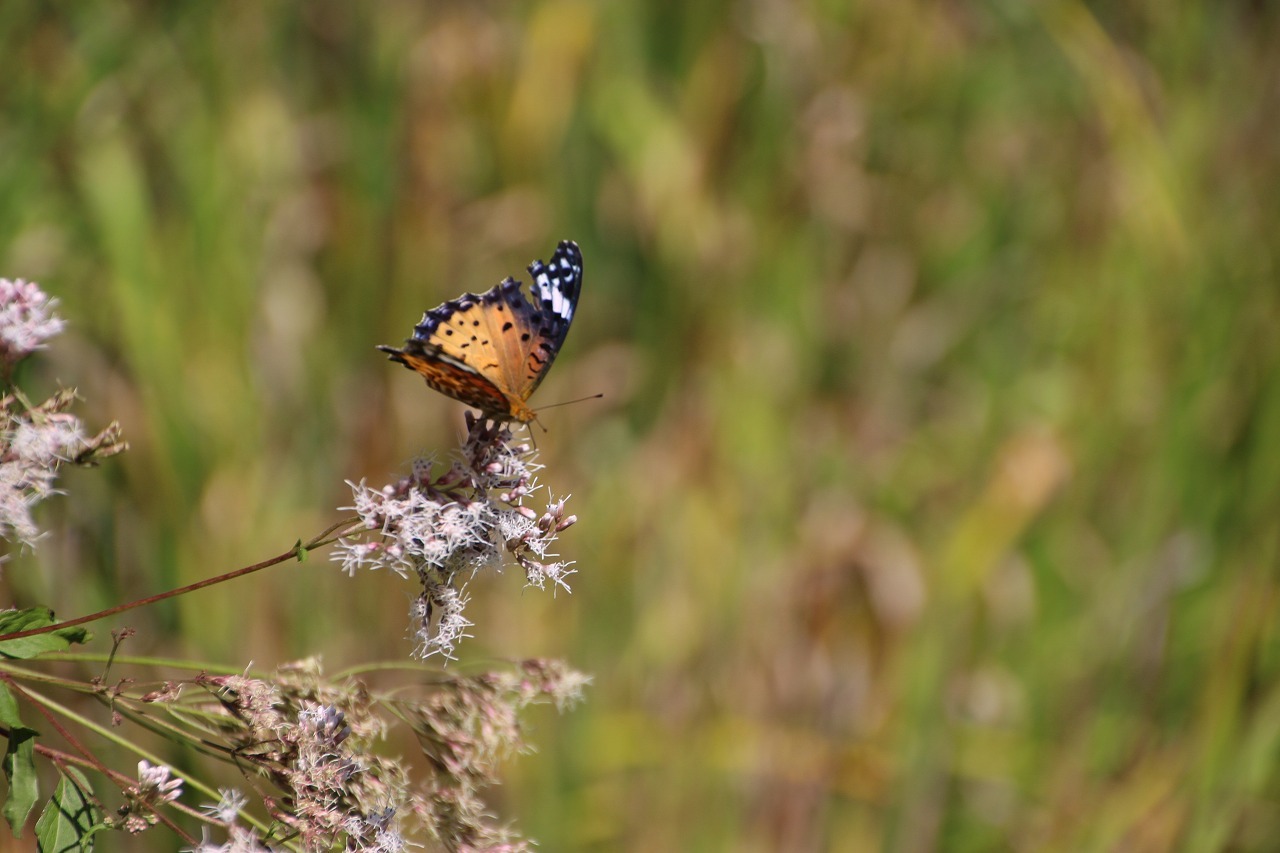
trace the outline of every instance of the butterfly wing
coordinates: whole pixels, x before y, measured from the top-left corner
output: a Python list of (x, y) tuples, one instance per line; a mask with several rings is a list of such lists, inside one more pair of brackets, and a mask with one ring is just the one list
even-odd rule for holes
[(572, 241), (561, 241), (548, 265), (537, 259), (527, 267), (534, 278), (533, 289), (534, 302), (529, 322), (530, 337), (527, 341), (521, 335), (521, 344), (529, 344), (524, 358), (517, 363), (525, 365), (523, 374), (511, 378), (521, 383), (518, 387), (526, 400), (542, 381), (562, 346), (573, 318), (580, 293), (583, 274), (583, 260), (578, 245)]
[(481, 297), (468, 293), (427, 312), (401, 350), (384, 345), (377, 348), (389, 354), (389, 358), (421, 374), (430, 387), (467, 405), (480, 409), (488, 415), (506, 417), (510, 414), (507, 396), (476, 365), (470, 362), (469, 343), (458, 346), (455, 341), (468, 315), (473, 313)]
[(525, 299), (518, 281), (509, 278), (479, 296), (469, 292), (426, 313), (403, 348), (378, 347), (393, 359), (422, 374), (431, 387), (496, 419), (530, 422), (535, 416), (525, 403), (547, 372), (565, 338), (576, 307), (582, 276), (582, 256), (575, 242), (562, 241), (548, 265), (536, 260), (529, 268), (534, 277), (534, 304)]

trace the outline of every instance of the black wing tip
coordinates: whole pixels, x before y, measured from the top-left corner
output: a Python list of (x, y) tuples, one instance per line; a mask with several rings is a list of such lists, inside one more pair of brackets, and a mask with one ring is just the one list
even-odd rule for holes
[(581, 251), (577, 243), (570, 239), (564, 239), (559, 242), (556, 249), (556, 255), (564, 254), (575, 260), (577, 263), (581, 263)]
[(548, 267), (555, 267), (558, 261), (571, 268), (575, 268), (580, 272), (583, 266), (583, 260), (581, 251), (576, 241), (565, 239), (559, 242), (556, 249), (551, 258), (549, 263), (545, 263), (540, 259), (535, 260), (528, 266), (528, 270), (536, 277), (540, 274), (547, 271)]

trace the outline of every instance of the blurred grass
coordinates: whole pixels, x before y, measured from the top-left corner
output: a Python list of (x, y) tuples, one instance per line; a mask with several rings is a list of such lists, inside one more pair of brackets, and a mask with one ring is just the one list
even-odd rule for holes
[[(607, 398), (547, 413), (546, 478), (582, 519), (562, 543), (581, 568), (572, 599), (521, 594), (515, 576), (476, 583), (470, 659), (558, 654), (597, 675), (587, 706), (535, 719), (538, 754), (514, 761), (495, 807), (551, 850), (1265, 850), (1280, 829), (1277, 549), (1280, 544), (1280, 299), (1276, 271), (1280, 152), (1275, 10), (1252, 3), (601, 3), (555, 0), (534, 4), (5, 4), (0, 10), (6, 69), (0, 88), (0, 274), (40, 280), (74, 325), (27, 378), (80, 386), (92, 424), (120, 418), (134, 449), (100, 471), (68, 475), (45, 548), (6, 567), (12, 598), (78, 613), (258, 560), (325, 526), (347, 499), (343, 478), (382, 478), (413, 452), (453, 442), (459, 408), (379, 358), (372, 346), (400, 341), (427, 306), (500, 280), (571, 236), (585, 248), (587, 283), (574, 333), (536, 400), (542, 404), (603, 391)], [(137, 616), (138, 649), (263, 665), (320, 652), (330, 666), (404, 653), (405, 589), (391, 579), (349, 581), (319, 559)]]

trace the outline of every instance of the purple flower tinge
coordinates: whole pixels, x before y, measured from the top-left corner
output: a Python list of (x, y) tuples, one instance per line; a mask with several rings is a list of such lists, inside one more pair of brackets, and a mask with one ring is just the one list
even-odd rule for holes
[(559, 533), (577, 520), (564, 514), (564, 500), (552, 500), (541, 515), (522, 503), (542, 486), (536, 485), (536, 472), (541, 469), (528, 445), (514, 445), (508, 427), (470, 419), (468, 437), (457, 460), (443, 471), (434, 458), (415, 459), (409, 475), (379, 489), (352, 482), (354, 509), (366, 531), (342, 538), (331, 556), (351, 576), (359, 569), (388, 569), (404, 577), (416, 576), (423, 588), (410, 610), (417, 642), (415, 656), (423, 658), (439, 653), (449, 659), (472, 623), (464, 617), (466, 581), (483, 568), (500, 569), (506, 556), (524, 568), (528, 584), (541, 589), (548, 584), (568, 591), (567, 576), (573, 573), (570, 562), (556, 560), (549, 549)]
[(181, 778), (172, 776), (172, 770), (165, 765), (154, 766), (143, 760), (138, 763), (139, 784), (137, 787), (138, 797), (154, 805), (175, 801), (181, 796), (183, 783)]
[(58, 469), (65, 463), (89, 464), (125, 449), (118, 424), (113, 423), (96, 436), (87, 436), (79, 419), (66, 411), (75, 400), (75, 391), (61, 390), (35, 408), (26, 408), (25, 402), (12, 394), (0, 397), (0, 537), (32, 548), (42, 535), (30, 513), (34, 506), (57, 491), (54, 486)]
[[(468, 676), (447, 676), (441, 672), (385, 692), (372, 689), (357, 678), (326, 678), (317, 658), (282, 666), (271, 676), (201, 674), (194, 681), (208, 690), (208, 701), (184, 702), (184, 710), (198, 712), (201, 722), (219, 721), (201, 732), (220, 741), (249, 778), (267, 777), (271, 790), (259, 799), (274, 823), (264, 839), (240, 815), (248, 799), (236, 791), (221, 789), (219, 802), (202, 808), (226, 828), (227, 840), (219, 843), (207, 834), (191, 853), (259, 853), (282, 830), (304, 850), (341, 850), (353, 853), (405, 853), (423, 846), (412, 838), (431, 838), (441, 849), (530, 851), (529, 843), (496, 822), (480, 793), (497, 782), (504, 759), (528, 751), (519, 713), (531, 705), (551, 702), (562, 710), (580, 701), (589, 678), (558, 661), (537, 659), (516, 662), (502, 669)], [(415, 737), (428, 761), (415, 766), (374, 746), (387, 742), (390, 730), (405, 727)]]
[[(0, 537), (32, 548), (41, 535), (30, 513), (33, 506), (55, 492), (54, 484), (58, 468), (65, 463), (88, 464), (126, 449), (117, 423), (95, 436), (87, 436), (79, 419), (68, 411), (75, 398), (74, 390), (62, 389), (41, 404), (33, 406), (19, 391), (12, 389), (0, 396)], [(43, 348), (47, 339), (63, 330), (64, 321), (52, 312), (58, 301), (49, 297), (35, 283), (0, 278), (0, 373), (7, 379), (16, 363), (35, 350)]]
[(58, 300), (48, 296), (33, 282), (0, 278), (0, 358), (10, 367), (32, 352), (45, 347), (45, 341), (64, 330), (65, 322), (53, 312)]
[(183, 781), (180, 777), (173, 776), (170, 768), (164, 765), (154, 766), (143, 760), (138, 763), (138, 783), (122, 790), (126, 803), (118, 809), (115, 815), (107, 820), (108, 825), (134, 835), (142, 833), (157, 823), (157, 808), (176, 801), (182, 795)]

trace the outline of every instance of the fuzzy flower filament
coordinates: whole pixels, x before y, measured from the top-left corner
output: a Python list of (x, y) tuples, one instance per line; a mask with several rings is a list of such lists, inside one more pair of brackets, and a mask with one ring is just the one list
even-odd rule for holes
[(65, 322), (53, 311), (58, 301), (44, 293), (37, 284), (20, 279), (12, 280), (0, 277), (0, 359), (8, 369), (34, 351), (44, 348), (48, 339), (60, 333), (65, 328)]
[(467, 582), (481, 569), (499, 569), (508, 559), (523, 567), (528, 584), (543, 589), (548, 582), (567, 591), (571, 563), (546, 559), (555, 556), (548, 550), (558, 535), (577, 519), (564, 513), (564, 500), (552, 501), (542, 514), (523, 503), (543, 488), (535, 480), (540, 467), (528, 445), (514, 444), (508, 427), (468, 418), (469, 434), (457, 458), (445, 469), (432, 456), (415, 459), (407, 476), (379, 489), (352, 482), (353, 506), (366, 533), (349, 535), (340, 541), (331, 556), (350, 576), (361, 570), (386, 569), (418, 580), (422, 589), (409, 610), (417, 658), (439, 654), (450, 659), (472, 623), (464, 615)]

